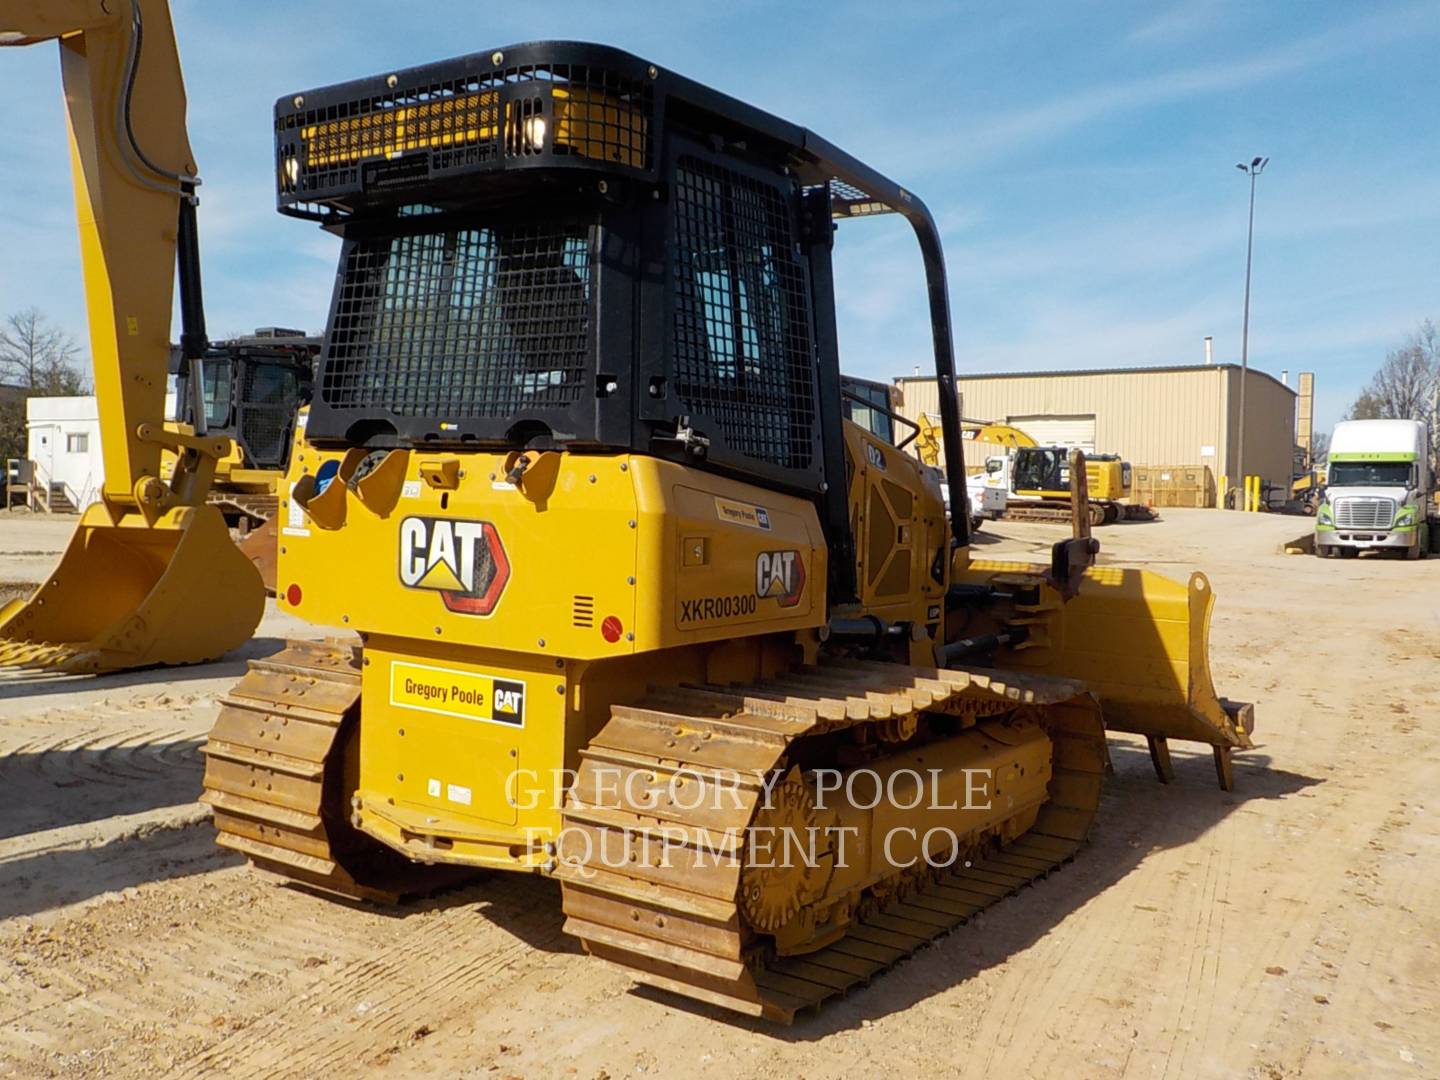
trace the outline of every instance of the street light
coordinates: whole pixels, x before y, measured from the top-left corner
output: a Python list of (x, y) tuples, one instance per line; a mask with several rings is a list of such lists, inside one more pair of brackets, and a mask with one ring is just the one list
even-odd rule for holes
[(1236, 167), (1250, 177), (1249, 221), (1247, 237), (1247, 252), (1242, 340), (1242, 378), (1240, 390), (1240, 411), (1238, 441), (1237, 466), (1243, 489), (1246, 482), (1245, 460), (1246, 389), (1248, 381), (1248, 334), (1250, 303), (1255, 193), (1256, 180), (1268, 164), (1269, 158), (1255, 156), (1249, 164), (1237, 163)]

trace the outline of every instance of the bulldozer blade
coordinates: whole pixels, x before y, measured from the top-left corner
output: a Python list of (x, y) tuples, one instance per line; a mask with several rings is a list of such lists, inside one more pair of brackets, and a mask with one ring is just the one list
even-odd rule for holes
[(255, 566), (234, 545), (220, 511), (208, 506), (175, 508), (151, 523), (135, 512), (114, 519), (102, 503), (88, 508), (60, 561), (27, 602), (8, 604), (0, 613), (0, 666), (70, 673), (94, 673), (149, 666), (194, 663), (214, 659), (248, 640), (264, 611), (264, 588)]
[(276, 518), (272, 516), (257, 528), (251, 530), (238, 544), (239, 549), (255, 566), (260, 575), (266, 592), (272, 596), (277, 595), (276, 588), (278, 557), (278, 531)]
[(1245, 749), (1252, 746), (1253, 707), (1228, 703), (1216, 694), (1209, 666), (1209, 629), (1214, 600), (1208, 577), (1196, 571), (1185, 584), (1141, 569), (1093, 568), (1084, 576), (1078, 595), (1066, 609), (1065, 639), (1089, 671), (1084, 677), (1101, 698), (1108, 728), (1155, 737), (1207, 743), (1216, 747)]
[[(1016, 621), (1029, 624), (1034, 632), (1028, 641), (1003, 657), (998, 664), (1079, 679), (1100, 698), (1107, 728), (1155, 738), (1205, 743), (1217, 748), (1242, 749), (1252, 747), (1253, 707), (1220, 699), (1214, 687), (1209, 666), (1209, 628), (1214, 599), (1208, 578), (1197, 571), (1184, 583), (1145, 570), (1116, 567), (1091, 567), (1081, 576), (1076, 594), (1066, 602), (1028, 612), (1022, 607)], [(975, 561), (963, 572), (965, 580), (980, 581), (1033, 574), (1035, 568), (1012, 563)]]

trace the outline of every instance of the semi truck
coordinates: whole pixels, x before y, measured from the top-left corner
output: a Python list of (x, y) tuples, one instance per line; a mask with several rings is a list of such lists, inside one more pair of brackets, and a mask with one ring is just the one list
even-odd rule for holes
[(1434, 502), (1435, 484), (1426, 425), (1418, 420), (1344, 420), (1334, 428), (1329, 451), (1326, 493), (1316, 516), (1315, 551), (1319, 557), (1356, 557), (1361, 550), (1376, 549), (1400, 552), (1408, 559), (1418, 559), (1431, 550), (1432, 539), (1440, 539), (1440, 527)]

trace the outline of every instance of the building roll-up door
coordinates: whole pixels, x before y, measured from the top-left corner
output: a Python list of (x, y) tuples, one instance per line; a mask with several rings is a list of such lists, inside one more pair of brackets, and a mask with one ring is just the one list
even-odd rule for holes
[(1085, 415), (1034, 415), (1008, 416), (1007, 423), (1023, 431), (1043, 446), (1053, 445), (1080, 449), (1088, 453), (1095, 453), (1095, 414)]

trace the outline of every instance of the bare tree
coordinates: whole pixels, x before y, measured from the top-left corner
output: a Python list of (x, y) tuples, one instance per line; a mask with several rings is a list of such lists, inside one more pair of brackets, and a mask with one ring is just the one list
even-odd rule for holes
[(1425, 421), (1430, 428), (1432, 452), (1436, 466), (1440, 468), (1440, 400), (1440, 327), (1427, 318), (1400, 347), (1390, 351), (1384, 362), (1350, 408), (1346, 419), (1411, 419)]
[(32, 394), (64, 395), (84, 392), (84, 379), (75, 366), (80, 354), (80, 347), (64, 329), (50, 326), (45, 315), (32, 307), (9, 315), (0, 326), (0, 383), (18, 387)]
[(0, 468), (4, 468), (6, 461), (13, 458), (22, 458), (26, 456), (27, 431), (24, 397), (19, 392), (7, 392), (7, 388), (0, 387)]
[(65, 396), (85, 393), (85, 379), (75, 365), (80, 353), (79, 345), (62, 329), (49, 325), (45, 315), (33, 307), (11, 314), (0, 325), (0, 468), (4, 459), (24, 457), (26, 453), (26, 399), (39, 395)]

